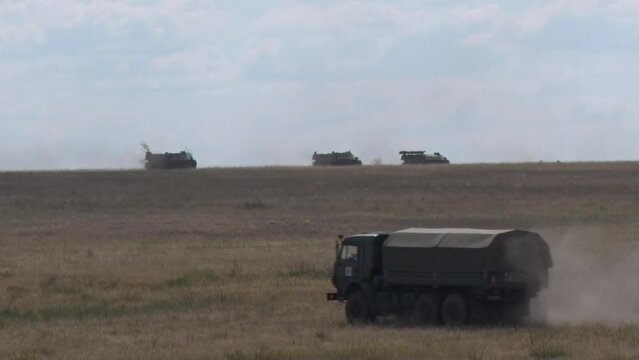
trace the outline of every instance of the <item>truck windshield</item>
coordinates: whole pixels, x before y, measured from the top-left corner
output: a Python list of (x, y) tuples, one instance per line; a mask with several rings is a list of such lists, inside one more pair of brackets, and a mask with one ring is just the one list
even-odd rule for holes
[(358, 247), (354, 245), (343, 245), (341, 251), (340, 255), (340, 259), (345, 260), (357, 260), (358, 252)]

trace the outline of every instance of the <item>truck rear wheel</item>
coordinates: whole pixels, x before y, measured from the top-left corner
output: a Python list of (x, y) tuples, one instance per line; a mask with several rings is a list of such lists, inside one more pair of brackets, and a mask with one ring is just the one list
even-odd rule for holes
[(465, 297), (461, 295), (456, 293), (452, 293), (447, 296), (444, 300), (442, 305), (441, 312), (442, 319), (445, 325), (450, 326), (460, 326), (466, 324), (468, 317), (468, 306)]
[(352, 293), (348, 296), (345, 308), (345, 311), (348, 322), (352, 324), (362, 324), (372, 322), (374, 319), (374, 315), (372, 309), (368, 300), (364, 294), (360, 290)]
[(439, 302), (437, 298), (434, 294), (426, 293), (421, 295), (418, 299), (415, 304), (413, 313), (412, 320), (415, 324), (426, 325), (432, 325), (436, 324), (439, 320)]

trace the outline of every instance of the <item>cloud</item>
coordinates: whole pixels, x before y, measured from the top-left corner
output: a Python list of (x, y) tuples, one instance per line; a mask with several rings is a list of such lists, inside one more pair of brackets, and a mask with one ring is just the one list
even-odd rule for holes
[(514, 161), (532, 159), (598, 160), (636, 157), (639, 150), (628, 134), (636, 130), (639, 106), (635, 105), (638, 51), (631, 46), (636, 40), (639, 11), (634, 1), (536, 1), (528, 4), (503, 1), (472, 3), (457, 1), (287, 1), (242, 3), (229, 1), (119, 1), (28, 0), (0, 3), (0, 135), (0, 154), (12, 154), (5, 168), (96, 167), (134, 166), (141, 138), (161, 152), (191, 147), (202, 165), (306, 164), (313, 150), (353, 150), (366, 161), (381, 156), (385, 163), (396, 163), (399, 148), (421, 148), (446, 154), (454, 161)]
[(489, 44), (498, 46), (500, 42), (508, 41), (512, 43), (516, 41), (521, 37), (531, 36), (537, 34), (549, 25), (552, 21), (562, 18), (580, 17), (585, 19), (602, 10), (602, 2), (598, 0), (558, 0), (556, 1), (537, 1), (526, 7), (510, 12), (499, 6), (489, 5), (477, 8), (462, 8), (458, 9), (462, 19), (467, 19), (485, 26), (478, 32), (471, 32), (461, 42), (466, 45), (476, 45)]

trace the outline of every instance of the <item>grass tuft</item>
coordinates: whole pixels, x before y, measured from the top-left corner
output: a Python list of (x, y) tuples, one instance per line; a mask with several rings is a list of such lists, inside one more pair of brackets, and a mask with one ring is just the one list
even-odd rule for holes
[(238, 277), (243, 274), (243, 268), (239, 261), (235, 260), (232, 263), (230, 268), (228, 272), (228, 276), (233, 278)]
[(198, 285), (204, 285), (210, 283), (216, 282), (219, 278), (217, 274), (213, 270), (209, 269), (199, 269), (190, 271), (180, 276), (173, 278), (167, 280), (163, 282), (161, 286), (154, 286), (153, 288), (157, 290), (165, 288), (188, 287)]
[(473, 349), (469, 351), (466, 357), (466, 359), (471, 360), (483, 360), (487, 359), (486, 355), (484, 350), (481, 350)]
[(254, 210), (265, 209), (268, 207), (267, 206), (263, 201), (258, 199), (259, 200), (250, 200), (246, 202), (243, 204), (243, 208), (247, 210)]
[(557, 345), (544, 345), (530, 350), (529, 353), (530, 356), (536, 359), (553, 359), (565, 357), (569, 355), (568, 351)]
[(286, 276), (291, 277), (295, 277), (313, 279), (327, 279), (330, 275), (331, 271), (327, 269), (319, 269), (314, 266), (307, 263), (303, 261), (301, 261), (289, 267), (286, 273)]
[(225, 352), (225, 358), (228, 360), (281, 360), (292, 359), (292, 357), (278, 351), (272, 350), (264, 346), (260, 346), (254, 350), (248, 350), (236, 349), (229, 351)]

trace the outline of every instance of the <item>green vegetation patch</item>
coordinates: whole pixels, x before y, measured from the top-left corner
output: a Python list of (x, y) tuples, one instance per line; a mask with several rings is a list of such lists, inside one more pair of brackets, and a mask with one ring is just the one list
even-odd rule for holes
[(568, 351), (561, 347), (557, 345), (544, 345), (536, 348), (530, 349), (529, 354), (532, 357), (536, 359), (553, 359), (565, 357), (569, 355)]
[(280, 360), (293, 359), (293, 357), (282, 352), (276, 350), (270, 349), (265, 346), (261, 346), (256, 349), (251, 350), (237, 349), (230, 350), (225, 353), (225, 359), (230, 360)]
[(211, 269), (199, 269), (190, 271), (182, 275), (169, 279), (159, 284), (154, 285), (151, 287), (155, 290), (160, 290), (164, 288), (169, 288), (188, 287), (207, 284), (214, 283), (220, 280), (220, 277)]
[(92, 317), (103, 318), (115, 317), (140, 314), (147, 314), (167, 311), (197, 309), (206, 307), (218, 302), (219, 299), (212, 297), (202, 298), (186, 297), (175, 300), (159, 300), (150, 302), (136, 306), (114, 305), (105, 303), (90, 305), (76, 305), (53, 307), (45, 307), (37, 309), (24, 310), (12, 308), (7, 308), (0, 310), (0, 320), (46, 321), (61, 319), (79, 319)]
[(328, 279), (332, 271), (328, 268), (324, 269), (319, 269), (314, 266), (303, 261), (301, 261), (293, 265), (289, 266), (285, 274), (286, 276), (291, 277), (301, 278), (316, 279)]
[(246, 202), (243, 204), (243, 208), (247, 210), (253, 210), (266, 209), (267, 207), (266, 203), (265, 203), (261, 200), (257, 199), (259, 200), (250, 200)]

